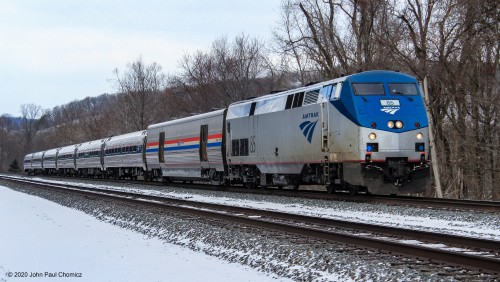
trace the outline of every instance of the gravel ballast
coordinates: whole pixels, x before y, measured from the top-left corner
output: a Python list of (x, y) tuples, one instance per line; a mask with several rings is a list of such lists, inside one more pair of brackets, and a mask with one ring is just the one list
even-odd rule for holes
[[(454, 267), (449, 267), (405, 257), (392, 255), (331, 242), (317, 240), (219, 221), (182, 214), (176, 214), (156, 208), (147, 207), (126, 202), (107, 200), (70, 193), (63, 193), (37, 188), (28, 188), (24, 185), (1, 181), (4, 185), (23, 192), (36, 195), (58, 203), (62, 205), (80, 210), (101, 220), (152, 237), (157, 237), (167, 242), (179, 245), (233, 262), (244, 264), (260, 270), (299, 281), (362, 280), (382, 281), (391, 280), (447, 280), (490, 279), (494, 277)], [(338, 209), (364, 209), (363, 212), (372, 212), (375, 218), (380, 211), (379, 205), (355, 204), (343, 202), (330, 203)], [(164, 194), (173, 193), (168, 189), (174, 189), (176, 193), (189, 193), (194, 198), (201, 194), (209, 196), (220, 192), (200, 191), (178, 191), (182, 188), (155, 188)], [(224, 195), (239, 201), (262, 201), (258, 195), (238, 195)], [(286, 203), (293, 205), (307, 205), (309, 200), (292, 199), (300, 203)], [(410, 208), (406, 209), (399, 208), (399, 214), (409, 213)], [(275, 197), (277, 201), (291, 201), (289, 198)], [(437, 212), (447, 212), (427, 210), (429, 216)], [(475, 216), (471, 213), (465, 220), (471, 220)], [(398, 209), (398, 207), (384, 207), (388, 209)]]

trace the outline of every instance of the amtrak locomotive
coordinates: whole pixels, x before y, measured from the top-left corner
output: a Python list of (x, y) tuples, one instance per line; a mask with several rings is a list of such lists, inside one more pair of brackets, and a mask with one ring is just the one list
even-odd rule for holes
[[(244, 185), (250, 187), (279, 187), (290, 186), (296, 189), (301, 185), (324, 185), (328, 192), (347, 190), (353, 193), (362, 190), (370, 193), (387, 194), (417, 193), (424, 191), (430, 180), (428, 129), (428, 120), (419, 85), (415, 78), (401, 73), (389, 71), (367, 71), (299, 88), (231, 104), (228, 108), (194, 116), (152, 125), (144, 132), (129, 133), (127, 138), (115, 137), (27, 155), (25, 159), (25, 171), (29, 173), (52, 173), (110, 177), (132, 177), (143, 176), (147, 179), (161, 179), (165, 181), (204, 181), (219, 185)], [(71, 170), (67, 169), (67, 160), (59, 162), (59, 156), (62, 152), (62, 159), (72, 160)], [(127, 140), (112, 148), (112, 139)]]

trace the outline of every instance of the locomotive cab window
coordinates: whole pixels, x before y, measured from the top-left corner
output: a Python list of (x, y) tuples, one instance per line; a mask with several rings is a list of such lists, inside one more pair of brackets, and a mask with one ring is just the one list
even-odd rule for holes
[(416, 84), (410, 83), (393, 83), (388, 85), (389, 87), (390, 93), (393, 95), (407, 95), (414, 96), (418, 95), (417, 86)]
[(384, 88), (382, 83), (352, 83), (354, 94), (358, 96), (361, 95), (385, 95), (385, 93)]

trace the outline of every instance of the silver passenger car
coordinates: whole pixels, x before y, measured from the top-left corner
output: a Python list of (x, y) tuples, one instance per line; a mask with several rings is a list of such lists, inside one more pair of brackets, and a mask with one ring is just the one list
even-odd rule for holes
[(139, 176), (143, 176), (147, 169), (145, 155), (145, 153), (147, 130), (115, 136), (105, 139), (104, 159), (103, 168), (105, 171), (107, 177), (119, 178), (123, 178), (127, 177), (135, 179)]
[(37, 152), (32, 154), (32, 160), (31, 169), (33, 174), (39, 174), (43, 173), (43, 156), (45, 152), (46, 151), (40, 151), (42, 152)]
[(58, 170), (57, 165), (57, 158), (58, 152), (60, 148), (55, 148), (57, 149), (52, 149), (48, 150), (44, 153), (43, 162), (43, 170), (45, 174), (57, 174)]
[(57, 160), (58, 173), (62, 175), (74, 175), (76, 174), (75, 165), (75, 153), (76, 147), (79, 145), (71, 145), (60, 148), (58, 153)]
[(149, 170), (156, 176), (161, 176), (167, 180), (201, 180), (219, 183), (223, 181), (224, 164), (223, 163), (223, 122), (225, 110), (219, 110), (211, 112), (157, 124), (149, 126), (147, 131), (148, 139), (146, 151), (146, 157)]
[(78, 172), (78, 174), (85, 177), (94, 176), (101, 176), (103, 173), (103, 156), (101, 152), (105, 146), (103, 138), (98, 140), (96, 140), (80, 144), (76, 150), (76, 155), (75, 168)]
[(28, 173), (28, 175), (32, 173), (33, 173), (32, 168), (32, 162), (33, 154), (31, 153), (29, 154), (27, 154), (24, 158), (23, 166), (24, 168), (24, 172)]

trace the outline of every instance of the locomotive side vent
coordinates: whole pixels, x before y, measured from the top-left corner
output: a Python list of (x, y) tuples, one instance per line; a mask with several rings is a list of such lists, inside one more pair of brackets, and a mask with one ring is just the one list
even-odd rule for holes
[(312, 104), (317, 102), (319, 94), (319, 90), (314, 90), (306, 93), (304, 100), (303, 105), (307, 105)]

